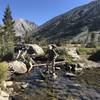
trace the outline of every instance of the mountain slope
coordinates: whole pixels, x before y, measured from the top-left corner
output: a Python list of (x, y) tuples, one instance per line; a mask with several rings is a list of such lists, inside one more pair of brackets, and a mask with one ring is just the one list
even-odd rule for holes
[[(94, 1), (93, 1), (88, 4), (78, 7), (77, 7), (66, 13), (56, 17), (52, 19), (43, 25), (38, 28), (35, 35), (34, 36), (35, 39), (39, 38), (44, 39), (50, 42), (53, 41), (59, 41), (59, 39), (62, 40), (66, 41), (74, 39), (76, 37), (78, 37), (76, 40), (84, 37), (80, 35), (82, 33), (83, 34), (87, 32), (98, 31), (100, 31), (100, 0), (96, 0)], [(84, 36), (86, 36), (85, 34)]]
[(16, 34), (16, 36), (23, 36), (26, 32), (30, 34), (32, 34), (32, 32), (36, 29), (37, 29), (38, 26), (34, 23), (30, 22), (27, 20), (21, 19), (17, 19), (16, 21), (15, 19), (14, 27)]

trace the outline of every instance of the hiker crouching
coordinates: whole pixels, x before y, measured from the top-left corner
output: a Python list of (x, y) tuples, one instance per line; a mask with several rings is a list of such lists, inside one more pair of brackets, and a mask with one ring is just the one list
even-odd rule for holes
[(25, 44), (20, 44), (17, 46), (18, 52), (16, 59), (18, 59), (25, 63), (27, 66), (28, 72), (32, 69), (34, 62), (33, 57), (35, 56), (35, 52), (34, 49), (30, 46), (26, 47), (28, 46), (25, 46)]

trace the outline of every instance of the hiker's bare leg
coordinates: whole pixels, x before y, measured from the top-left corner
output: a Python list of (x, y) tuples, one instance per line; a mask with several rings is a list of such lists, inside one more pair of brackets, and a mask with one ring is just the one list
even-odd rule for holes
[(30, 67), (28, 71), (29, 72), (33, 67), (34, 62), (35, 63), (33, 59), (32, 59), (30, 55), (28, 55), (28, 59)]
[(22, 51), (20, 50), (19, 49), (18, 54), (16, 58), (17, 60), (20, 56)]
[(30, 62), (29, 61), (30, 67), (28, 71), (29, 72), (33, 67), (32, 63)]
[(55, 73), (55, 59), (53, 59), (52, 64), (52, 72)]
[(49, 70), (49, 66), (50, 62), (48, 60), (46, 66), (47, 67), (46, 71), (48, 71)]
[(53, 59), (52, 64), (52, 70), (53, 74), (52, 72), (52, 78), (55, 79), (57, 78), (57, 76), (55, 72), (55, 59)]

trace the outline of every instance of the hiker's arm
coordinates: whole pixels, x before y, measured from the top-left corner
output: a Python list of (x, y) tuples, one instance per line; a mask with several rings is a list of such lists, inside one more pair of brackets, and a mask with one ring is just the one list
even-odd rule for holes
[(57, 52), (54, 50), (53, 51), (55, 55), (54, 59), (55, 57), (55, 59), (59, 56)]
[(19, 49), (18, 54), (16, 58), (17, 59), (18, 59), (22, 51), (20, 50)]
[(25, 57), (27, 53), (27, 51), (26, 51), (21, 54), (21, 58), (24, 60), (26, 60)]

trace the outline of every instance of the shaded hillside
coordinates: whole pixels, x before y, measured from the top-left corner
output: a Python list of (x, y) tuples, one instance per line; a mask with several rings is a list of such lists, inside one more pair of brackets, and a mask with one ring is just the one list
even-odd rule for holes
[[(83, 38), (83, 36), (85, 36), (84, 39), (85, 39), (87, 32), (96, 31), (98, 35), (99, 34), (100, 28), (100, 0), (96, 0), (91, 2), (90, 3), (76, 8), (66, 13), (56, 17), (52, 19), (46, 23), (40, 26), (37, 30), (34, 36), (34, 39), (38, 39), (40, 40), (44, 39), (50, 42), (52, 41), (67, 40), (65, 41), (71, 40), (76, 37), (77, 37), (76, 40), (79, 39)], [(82, 36), (79, 34), (82, 33)]]

